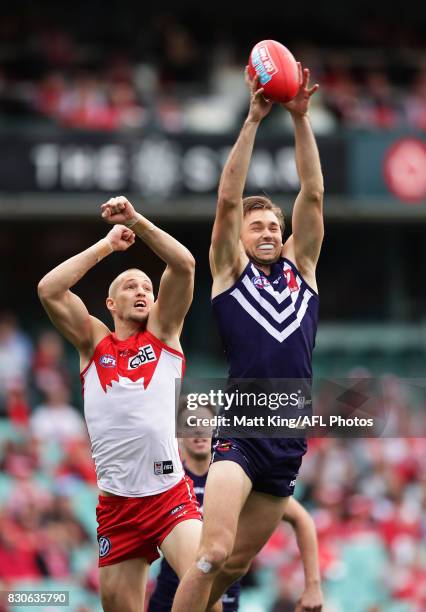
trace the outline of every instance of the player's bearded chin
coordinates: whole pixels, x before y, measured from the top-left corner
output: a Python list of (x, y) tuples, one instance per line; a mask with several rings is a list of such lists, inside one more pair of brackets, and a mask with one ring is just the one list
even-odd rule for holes
[(255, 263), (262, 265), (267, 265), (272, 264), (278, 261), (280, 257), (281, 251), (281, 246), (280, 248), (270, 253), (266, 254), (262, 257), (258, 257), (255, 252), (250, 252), (246, 251), (247, 256)]

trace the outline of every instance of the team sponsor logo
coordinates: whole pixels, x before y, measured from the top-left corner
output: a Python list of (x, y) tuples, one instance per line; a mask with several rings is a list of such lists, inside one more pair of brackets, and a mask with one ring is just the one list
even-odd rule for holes
[(172, 510), (171, 509), (170, 515), (174, 515), (178, 512), (184, 508), (185, 504), (180, 504), (182, 505), (179, 505)]
[(105, 354), (100, 357), (99, 362), (102, 367), (107, 368), (114, 368), (116, 365), (116, 361), (115, 357), (109, 354)]
[(299, 290), (299, 286), (297, 282), (296, 278), (292, 269), (288, 268), (283, 271), (286, 281), (288, 287), (291, 292), (297, 291)]
[(104, 557), (109, 554), (109, 553), (111, 549), (111, 543), (109, 538), (102, 536), (101, 536), (98, 541), (99, 545), (99, 557)]
[(157, 360), (154, 350), (151, 344), (149, 344), (142, 347), (139, 347), (137, 355), (134, 356), (128, 359), (128, 369), (136, 369), (141, 366), (147, 363), (152, 362)]
[(155, 461), (154, 464), (154, 474), (157, 475), (170, 474), (174, 472), (174, 468), (173, 463), (170, 459), (166, 461)]
[(259, 78), (260, 84), (264, 85), (270, 81), (273, 75), (277, 73), (276, 67), (270, 56), (270, 54), (267, 45), (262, 45), (254, 48), (252, 52), (251, 58), (253, 66)]
[(263, 276), (256, 276), (252, 278), (253, 285), (259, 289), (266, 288), (264, 287), (270, 286), (270, 283), (268, 279)]

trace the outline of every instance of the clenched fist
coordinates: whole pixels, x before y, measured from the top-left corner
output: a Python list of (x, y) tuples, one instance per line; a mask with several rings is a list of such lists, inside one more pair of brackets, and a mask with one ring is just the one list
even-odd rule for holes
[(115, 225), (106, 236), (107, 239), (111, 245), (113, 251), (123, 251), (127, 250), (130, 246), (134, 244), (135, 240), (135, 236), (134, 232), (130, 229), (122, 225)]
[(310, 586), (307, 586), (298, 602), (296, 607), (295, 612), (321, 612), (323, 608), (324, 603), (322, 591), (320, 585), (314, 585)]
[(123, 224), (127, 225), (136, 219), (137, 214), (132, 204), (123, 196), (120, 196), (111, 198), (101, 206), (101, 215), (108, 224)]

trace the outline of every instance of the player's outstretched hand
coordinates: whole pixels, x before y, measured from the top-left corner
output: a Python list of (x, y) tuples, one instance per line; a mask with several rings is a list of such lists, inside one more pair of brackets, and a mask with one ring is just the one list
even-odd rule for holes
[(119, 196), (111, 198), (101, 206), (101, 216), (108, 224), (126, 224), (134, 219), (136, 215), (133, 205), (123, 196)]
[(272, 102), (264, 98), (263, 93), (264, 89), (259, 86), (259, 80), (257, 76), (251, 80), (248, 71), (248, 66), (245, 69), (245, 81), (250, 90), (251, 95), (250, 106), (248, 117), (248, 121), (259, 122), (270, 112), (272, 106)]
[(310, 71), (307, 68), (303, 69), (299, 61), (298, 65), (300, 76), (300, 80), (301, 84), (298, 93), (291, 101), (282, 105), (292, 114), (298, 116), (302, 116), (308, 113), (310, 98), (319, 88), (318, 83), (309, 88)]
[(106, 236), (111, 245), (114, 251), (124, 251), (134, 244), (135, 240), (135, 234), (132, 230), (128, 228), (123, 225), (115, 225)]

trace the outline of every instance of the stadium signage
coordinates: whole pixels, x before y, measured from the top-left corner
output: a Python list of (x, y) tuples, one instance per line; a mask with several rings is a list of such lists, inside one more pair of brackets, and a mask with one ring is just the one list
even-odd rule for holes
[[(76, 134), (69, 132), (51, 139), (3, 138), (3, 149), (5, 153), (0, 171), (0, 190), (4, 192), (73, 193), (103, 192), (108, 193), (120, 191), (140, 194), (148, 198), (169, 199), (184, 194), (206, 195), (215, 194), (225, 160), (229, 152), (233, 136), (168, 136), (158, 133), (142, 138), (104, 134)], [(294, 144), (292, 138), (287, 135), (278, 139), (259, 139), (251, 164), (247, 185), (247, 191), (259, 190), (269, 193), (295, 193), (300, 188), (294, 158)], [(320, 144), (324, 168), (329, 170), (329, 192), (342, 193), (346, 190), (344, 143), (336, 139), (323, 139)]]
[[(167, 197), (179, 191), (198, 193), (208, 193), (216, 189), (224, 161), (229, 151), (228, 147), (215, 149), (205, 145), (196, 145), (183, 151), (176, 144), (166, 140), (146, 140), (140, 145), (129, 149), (123, 145), (105, 145), (98, 147), (87, 145), (80, 146), (76, 145), (38, 144), (31, 150), (31, 159), (34, 167), (36, 187), (41, 190), (52, 190), (111, 191), (129, 188), (133, 191), (139, 191), (142, 195)], [(272, 190), (289, 191), (297, 190), (298, 179), (294, 162), (294, 147), (283, 147), (273, 152), (264, 150), (254, 154), (249, 181), (255, 187)]]
[(386, 183), (389, 189), (393, 194), (404, 202), (414, 204), (422, 202), (426, 199), (426, 144), (419, 139), (411, 138), (405, 138), (397, 141), (387, 150), (384, 161), (384, 175)]

